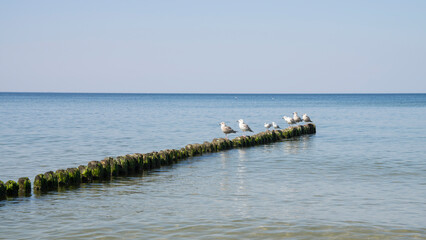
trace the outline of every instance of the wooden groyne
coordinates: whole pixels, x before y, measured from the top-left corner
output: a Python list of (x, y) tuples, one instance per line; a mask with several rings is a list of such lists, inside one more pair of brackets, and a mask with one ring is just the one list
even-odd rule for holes
[[(76, 168), (60, 169), (54, 172), (50, 171), (36, 176), (33, 183), (33, 193), (40, 194), (65, 188), (78, 186), (82, 183), (87, 183), (99, 181), (109, 181), (115, 177), (126, 176), (169, 165), (176, 163), (189, 157), (198, 156), (209, 153), (213, 153), (235, 148), (242, 148), (271, 143), (290, 138), (303, 135), (316, 133), (316, 126), (313, 124), (305, 124), (280, 130), (276, 130), (261, 132), (251, 136), (243, 136), (237, 137), (231, 140), (223, 138), (217, 138), (210, 142), (205, 142), (201, 144), (189, 144), (180, 149), (170, 149), (154, 152), (142, 154), (138, 153), (115, 157), (108, 157), (100, 161), (90, 161), (87, 166), (82, 165)], [(8, 197), (27, 196), (31, 196), (31, 181), (26, 177), (19, 178), (18, 182), (10, 180), (4, 183), (0, 180), (0, 200), (4, 200)]]

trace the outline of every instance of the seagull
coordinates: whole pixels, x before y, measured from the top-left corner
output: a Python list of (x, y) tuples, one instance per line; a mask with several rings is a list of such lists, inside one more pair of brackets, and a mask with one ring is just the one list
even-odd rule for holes
[(297, 112), (293, 112), (293, 118), (296, 123), (302, 122), (302, 120), (297, 114)]
[(274, 128), (275, 129), (279, 129), (280, 127), (274, 122), (272, 122), (272, 124)]
[(231, 133), (236, 133), (236, 131), (231, 128), (232, 127), (226, 126), (225, 122), (222, 122), (220, 123), (222, 132), (226, 135), (226, 138), (228, 138), (227, 135)]
[(308, 117), (306, 113), (305, 114), (304, 113), (302, 117), (304, 122), (312, 122), (310, 118), (309, 119), (309, 115)]
[(296, 123), (294, 119), (286, 116), (283, 116), (283, 118), (291, 127), (291, 125)]
[(269, 129), (272, 125), (273, 124), (268, 123), (264, 123), (264, 126), (268, 131)]
[(253, 132), (248, 125), (244, 123), (243, 119), (241, 119), (236, 122), (239, 122), (239, 127), (243, 132), (250, 131), (248, 132)]

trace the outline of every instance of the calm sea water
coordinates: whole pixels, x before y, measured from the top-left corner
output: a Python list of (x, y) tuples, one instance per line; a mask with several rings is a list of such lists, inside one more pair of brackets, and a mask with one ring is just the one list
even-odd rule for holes
[(236, 120), (243, 118), (255, 132), (263, 131), (263, 122), (276, 121), (282, 128), (286, 125), (281, 117), (296, 112), (309, 114), (317, 126), (317, 134), (248, 149), (238, 149), (192, 158), (175, 165), (144, 173), (143, 176), (119, 178), (108, 183), (83, 185), (73, 190), (26, 198), (18, 198), (0, 202), (0, 239), (65, 239), (86, 238), (119, 239), (124, 238), (195, 239), (280, 239), (284, 238), (309, 239), (426, 239), (426, 94), (352, 95), (261, 95), (133, 94), (68, 94), (0, 93), (0, 179), (4, 181), (26, 176), (33, 179), (36, 174), (79, 165), (106, 157), (171, 148), (180, 148), (189, 143), (199, 143), (223, 136), (218, 125), (222, 120), (237, 129)]

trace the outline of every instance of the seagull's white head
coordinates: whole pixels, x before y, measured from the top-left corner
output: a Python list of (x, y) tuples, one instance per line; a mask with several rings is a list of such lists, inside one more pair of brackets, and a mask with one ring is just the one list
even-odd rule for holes
[(304, 115), (303, 113), (303, 116), (307, 116), (306, 112)]
[(225, 126), (226, 125), (225, 122), (221, 122), (220, 124), (221, 126)]
[(294, 115), (297, 115), (297, 112), (293, 112)]
[(237, 122), (242, 123), (244, 123), (244, 120), (243, 119), (239, 119)]

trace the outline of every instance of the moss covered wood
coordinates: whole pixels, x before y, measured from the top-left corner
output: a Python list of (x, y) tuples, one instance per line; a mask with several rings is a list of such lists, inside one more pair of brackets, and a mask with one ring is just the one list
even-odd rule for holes
[(11, 180), (10, 180), (5, 183), (6, 193), (6, 195), (9, 197), (13, 197), (18, 196), (19, 190), (19, 186), (15, 181)]
[(77, 168), (68, 168), (67, 171), (69, 178), (69, 185), (74, 186), (79, 186), (81, 183), (81, 174), (79, 169)]
[(92, 161), (88, 163), (88, 171), (90, 171), (91, 172), (92, 180), (103, 180), (104, 176), (104, 170), (102, 164), (98, 161)]
[(136, 167), (135, 171), (138, 172), (138, 173), (143, 171), (143, 154), (139, 153), (135, 153), (134, 155), (133, 153), (135, 160), (136, 158)]
[(0, 180), (0, 200), (2, 200), (6, 199), (6, 188), (3, 182)]
[(158, 152), (153, 152), (151, 156), (152, 160), (152, 165), (153, 163), (152, 167), (155, 168), (159, 168), (161, 165), (161, 160), (159, 155)]
[(129, 166), (127, 159), (126, 159), (122, 156), (118, 156), (115, 160), (117, 164), (118, 176), (124, 176), (128, 175), (128, 164)]
[(100, 161), (100, 162), (102, 165), (104, 171), (103, 172), (104, 175), (103, 176), (104, 179), (110, 179), (112, 176), (112, 166), (111, 161), (113, 161), (113, 159), (112, 157), (108, 157)]
[(34, 191), (37, 192), (46, 192), (48, 189), (47, 181), (44, 175), (45, 174), (39, 174), (37, 175), (36, 175), (34, 180), (33, 187)]
[(70, 182), (70, 179), (67, 171), (63, 169), (60, 169), (56, 171), (55, 173), (56, 177), (57, 175), (58, 187), (65, 187), (69, 186)]
[(27, 177), (22, 177), (18, 179), (19, 190), (19, 194), (23, 195), (27, 195), (31, 193), (31, 182), (29, 178)]
[(110, 164), (111, 177), (114, 177), (119, 176), (119, 166), (120, 168), (117, 158), (113, 158), (109, 160)]
[(82, 184), (83, 183), (88, 183), (92, 181), (92, 176), (91, 172), (88, 168), (87, 166), (82, 165), (81, 164), (78, 168), (80, 172), (80, 176)]
[(147, 170), (151, 169), (150, 162), (148, 154), (142, 154), (142, 162), (143, 162), (142, 166), (142, 170)]
[(128, 173), (131, 174), (135, 173), (137, 172), (139, 168), (138, 164), (137, 155), (133, 154), (128, 154), (123, 157), (127, 160), (128, 164)]
[(56, 190), (58, 187), (58, 180), (56, 175), (53, 171), (49, 171), (49, 172), (44, 173), (45, 178), (47, 182), (47, 186), (48, 190)]

